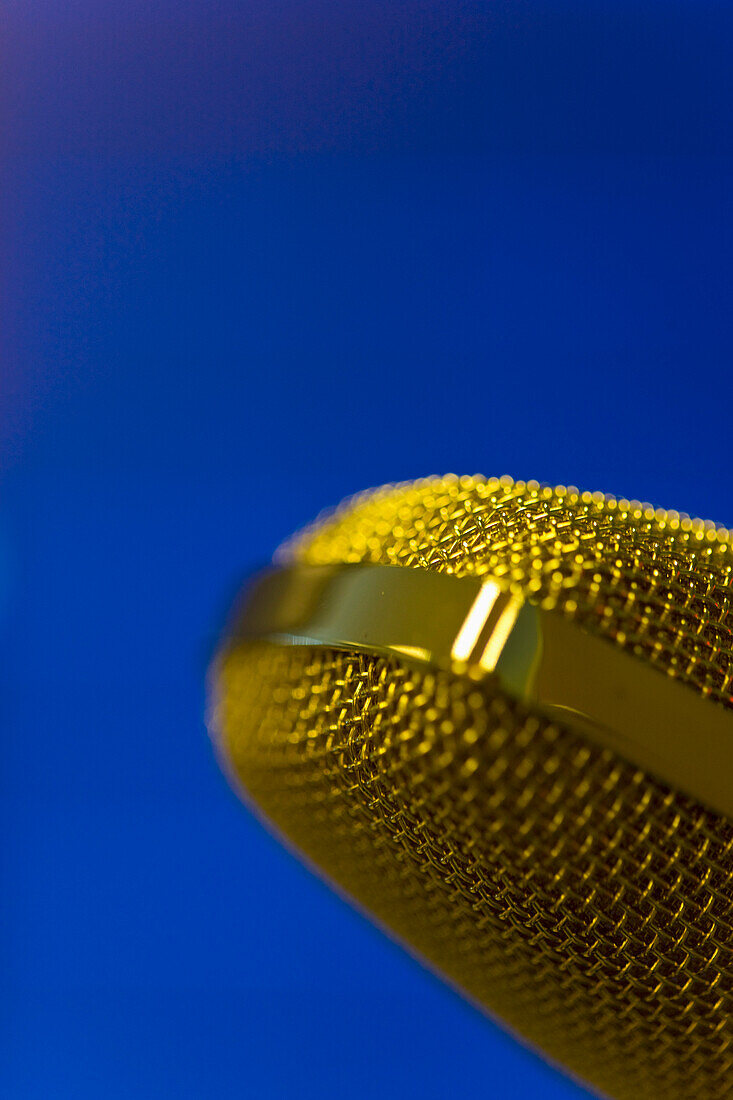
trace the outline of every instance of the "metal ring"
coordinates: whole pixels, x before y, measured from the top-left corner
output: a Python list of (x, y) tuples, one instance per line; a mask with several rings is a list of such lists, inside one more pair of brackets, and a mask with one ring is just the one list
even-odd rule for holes
[(502, 690), (546, 717), (579, 730), (595, 742), (733, 820), (733, 711), (609, 639), (591, 634), (557, 610), (545, 610), (510, 592), (499, 580), (489, 577), (458, 577), (425, 569), (365, 564), (321, 566), (296, 565), (266, 570), (245, 590), (224, 648), (257, 640), (288, 646), (318, 646), (396, 658), (410, 666), (446, 670), (478, 680), (493, 676)]

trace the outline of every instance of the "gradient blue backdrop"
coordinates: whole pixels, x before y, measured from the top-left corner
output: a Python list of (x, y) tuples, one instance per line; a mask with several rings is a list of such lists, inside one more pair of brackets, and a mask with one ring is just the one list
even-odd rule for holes
[(731, 396), (733, 193), (733, 6), (706, 2), (555, 2), (130, 0), (9, 0), (4, 7), (3, 221), (7, 261), (2, 376), (3, 503), (0, 542), (2, 896), (0, 1094), (7, 1099), (321, 1097), (445, 1100), (459, 1075), (462, 1096), (579, 1097), (581, 1092), (451, 994), (313, 879), (248, 817), (217, 772), (202, 721), (204, 663), (239, 577), (323, 506), (368, 485), (435, 472), (501, 473), (603, 489), (733, 523)]

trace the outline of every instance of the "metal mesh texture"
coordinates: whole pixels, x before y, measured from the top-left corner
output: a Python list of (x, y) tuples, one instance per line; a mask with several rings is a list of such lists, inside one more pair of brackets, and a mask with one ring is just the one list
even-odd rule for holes
[[(220, 660), (213, 722), (229, 766), (267, 818), (327, 875), (440, 972), (595, 1090), (620, 1098), (704, 1098), (733, 1095), (733, 824), (559, 724), (547, 722), (496, 690), (446, 674), (419, 673), (392, 661), (331, 651), (287, 649), (263, 644), (234, 648)], [(354, 499), (282, 548), (281, 557), (315, 563), (362, 561), (503, 577), (531, 600), (560, 609), (592, 630), (662, 666), (730, 707), (733, 675), (733, 552), (727, 531), (634, 502), (496, 479), (444, 478), (383, 489)]]

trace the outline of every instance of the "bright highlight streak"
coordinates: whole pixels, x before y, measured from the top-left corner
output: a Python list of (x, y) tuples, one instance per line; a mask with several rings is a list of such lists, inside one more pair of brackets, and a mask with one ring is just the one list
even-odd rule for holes
[(472, 651), (475, 646), (488, 617), (501, 591), (498, 585), (493, 580), (487, 580), (482, 585), (454, 642), (451, 653), (452, 658), (457, 661), (467, 661)]
[(520, 605), (517, 601), (512, 600), (501, 614), (493, 630), (484, 650), (479, 663), (481, 668), (488, 672), (494, 671), (507, 640), (515, 624)]

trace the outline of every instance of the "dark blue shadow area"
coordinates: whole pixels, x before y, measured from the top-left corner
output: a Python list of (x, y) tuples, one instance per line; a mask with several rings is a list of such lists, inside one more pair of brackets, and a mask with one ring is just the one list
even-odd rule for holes
[(227, 789), (212, 756), (203, 720), (205, 663), (237, 582), (296, 527), (349, 492), (386, 481), (454, 470), (580, 484), (733, 523), (730, 468), (732, 191), (730, 9), (706, 4), (620, 4), (612, 17), (598, 4), (437, 5), (313, 5), (309, 16), (286, 5), (194, 5), (89, 5), (78, 0), (61, 11), (43, 3), (14, 12), (14, 144), (3, 172), (13, 198), (8, 234), (12, 287), (4, 393), (0, 611), (3, 741), (0, 806), (5, 907), (1, 980), (0, 1094), (14, 1100), (55, 1098), (410, 1097), (486, 1096), (579, 1097), (580, 1090), (521, 1048), (352, 912), (263, 832)]

